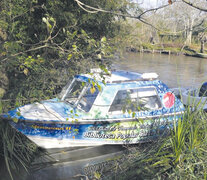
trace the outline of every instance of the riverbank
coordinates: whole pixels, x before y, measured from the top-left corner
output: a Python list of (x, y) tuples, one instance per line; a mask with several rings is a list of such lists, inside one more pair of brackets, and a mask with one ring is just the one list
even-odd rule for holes
[(129, 46), (126, 47), (126, 51), (128, 52), (143, 53), (154, 53), (163, 54), (172, 55), (170, 54), (177, 55), (182, 55), (195, 57), (202, 58), (207, 58), (207, 53), (200, 53), (199, 50), (198, 46), (195, 46), (195, 45), (191, 47), (187, 46), (169, 44), (165, 45), (167, 44), (163, 45), (145, 45), (137, 47)]
[(178, 52), (170, 50), (162, 49), (143, 49), (141, 48), (139, 49), (131, 47), (126, 47), (126, 51), (129, 52), (133, 52), (138, 53), (136, 52), (145, 53), (153, 53), (166, 54), (170, 55), (171, 54), (177, 55), (184, 54), (183, 52)]

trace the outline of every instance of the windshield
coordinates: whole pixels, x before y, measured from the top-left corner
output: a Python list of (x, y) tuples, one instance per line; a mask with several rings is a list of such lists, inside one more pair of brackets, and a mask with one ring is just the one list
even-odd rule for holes
[(99, 91), (97, 87), (96, 86), (94, 87), (91, 85), (87, 83), (75, 78), (71, 83), (71, 84), (66, 87), (64, 91), (64, 94), (61, 99), (66, 102), (83, 110), (86, 112), (88, 112), (91, 108), (97, 96)]
[(90, 84), (87, 88), (87, 89), (81, 98), (78, 103), (78, 107), (85, 111), (85, 112), (89, 112), (99, 92), (98, 88), (96, 87), (90, 86)]
[(74, 79), (71, 84), (70, 84), (66, 90), (64, 95), (63, 96), (62, 100), (67, 102), (71, 104), (72, 105), (76, 105), (80, 95), (81, 95), (86, 87), (86, 83), (81, 81), (77, 79)]

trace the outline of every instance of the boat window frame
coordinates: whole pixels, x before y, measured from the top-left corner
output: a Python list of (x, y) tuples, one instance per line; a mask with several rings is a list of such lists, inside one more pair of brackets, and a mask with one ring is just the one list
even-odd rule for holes
[[(73, 108), (77, 107), (78, 104), (80, 100), (86, 91), (90, 84), (89, 83), (78, 78), (74, 77), (70, 84), (66, 90), (65, 93), (61, 99), (61, 101), (66, 102), (66, 103), (71, 105)], [(65, 99), (68, 93), (75, 81), (78, 81), (86, 83), (86, 85), (85, 85), (77, 98), (77, 99), (74, 104), (68, 103), (70, 102), (65, 101)]]
[[(92, 106), (93, 106), (96, 99), (100, 93), (100, 91), (98, 91), (98, 94), (96, 96), (92, 105), (88, 111), (86, 111), (79, 106), (78, 105), (83, 97), (86, 93), (89, 87), (93, 85), (88, 82), (83, 80), (76, 77), (75, 76), (66, 90), (65, 93), (61, 99), (61, 101), (62, 101), (68, 104), (74, 108), (76, 108), (84, 112), (89, 113), (92, 108)], [(77, 99), (74, 104), (68, 103), (70, 102), (65, 101), (65, 97), (66, 97), (73, 84), (75, 81), (79, 81), (85, 83), (86, 83)], [(98, 87), (95, 86), (96, 90), (98, 90)]]
[(125, 89), (121, 89), (117, 90), (117, 91), (112, 101), (111, 102), (110, 106), (108, 110), (108, 113), (112, 115), (114, 114), (118, 115), (116, 114), (124, 114), (123, 110), (110, 111), (110, 109), (119, 91), (126, 90), (124, 91), (131, 90), (136, 90), (146, 88), (152, 88), (154, 89), (156, 94), (155, 96), (157, 96), (160, 104), (161, 106), (159, 108), (155, 109), (144, 110), (136, 111), (131, 111), (134, 112), (149, 112), (157, 110), (161, 110), (163, 108), (163, 104), (158, 92), (156, 87), (154, 86), (145, 86), (141, 87), (142, 86), (138, 87)]
[(74, 77), (73, 79), (68, 86), (63, 96), (62, 95), (61, 101), (64, 101), (65, 98), (68, 93), (69, 90), (74, 82), (77, 78)]
[(92, 108), (94, 105), (94, 103), (98, 97), (101, 91), (99, 91), (97, 86), (95, 86), (96, 90), (98, 90), (98, 93), (95, 98), (89, 110), (87, 111), (86, 111), (80, 107), (78, 106), (81, 100), (86, 93), (88, 89), (88, 87), (89, 89), (92, 84), (88, 83), (87, 82), (87, 86), (85, 86), (85, 91), (82, 93), (80, 95), (77, 102), (76, 108), (86, 113), (89, 113)]

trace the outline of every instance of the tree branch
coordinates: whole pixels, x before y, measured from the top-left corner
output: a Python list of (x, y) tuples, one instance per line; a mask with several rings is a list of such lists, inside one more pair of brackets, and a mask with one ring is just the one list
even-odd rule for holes
[(20, 52), (15, 54), (11, 54), (10, 56), (5, 58), (0, 61), (1, 63), (5, 61), (10, 57), (13, 57), (18, 55), (23, 54), (27, 52), (33, 51), (47, 47), (49, 46), (46, 44), (45, 45), (34, 48), (29, 49), (25, 51)]
[[(164, 8), (170, 5), (172, 4), (168, 4), (161, 6), (160, 6), (156, 8), (150, 9), (143, 12), (138, 16), (135, 16), (127, 14), (118, 13), (111, 11), (105, 10), (100, 8), (96, 8), (83, 3), (84, 2), (82, 2), (78, 0), (74, 0), (78, 5), (80, 7), (87, 12), (92, 13), (96, 13), (101, 12), (113, 14), (119, 16), (131, 18), (139, 19), (145, 14), (152, 11), (156, 11), (160, 9)], [(90, 9), (90, 10), (85, 9), (87, 8)], [(84, 8), (85, 6), (86, 8)]]
[[(170, 4), (168, 4), (147, 10), (143, 12), (138, 16), (135, 16), (127, 14), (118, 13), (111, 11), (105, 10), (100, 8), (96, 8), (88, 5), (86, 4), (85, 4), (79, 0), (74, 0), (78, 5), (78, 6), (84, 10), (89, 13), (96, 13), (100, 12), (113, 14), (119, 16), (130, 18), (137, 19), (143, 23), (149, 26), (150, 26), (156, 30), (160, 31), (161, 32), (172, 34), (179, 34), (185, 31), (185, 29), (178, 32), (167, 32), (162, 30), (157, 27), (156, 27), (152, 24), (148, 22), (143, 18), (142, 17), (144, 14), (164, 8), (171, 5), (173, 3), (177, 1), (175, 1)], [(89, 9), (86, 9), (87, 8)]]
[(189, 1), (185, 0), (182, 0), (182, 2), (186, 3), (188, 5), (197, 9), (201, 11), (207, 12), (207, 9), (205, 8), (203, 8), (194, 4)]
[(168, 4), (155, 8), (150, 9), (143, 12), (138, 16), (137, 17), (138, 19), (142, 17), (140, 16), (142, 16), (147, 13), (149, 12), (156, 11), (160, 9), (162, 9), (169, 6), (170, 5), (172, 4)]

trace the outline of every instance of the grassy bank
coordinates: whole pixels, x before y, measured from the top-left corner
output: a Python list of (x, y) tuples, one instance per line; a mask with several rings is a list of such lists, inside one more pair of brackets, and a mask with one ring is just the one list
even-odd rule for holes
[[(207, 162), (206, 158), (207, 154), (207, 125), (206, 121), (207, 117), (206, 113), (200, 110), (192, 112), (188, 109), (187, 109), (182, 119), (180, 119), (171, 131), (170, 135), (161, 139), (156, 142), (136, 146), (132, 147), (128, 146), (128, 152), (123, 160), (119, 160), (123, 158), (122, 156), (116, 163), (115, 162), (113, 167), (108, 168), (105, 169), (105, 173), (102, 172), (102, 178), (105, 179), (169, 179), (207, 179)], [(114, 175), (107, 176), (106, 174), (112, 171), (115, 171)]]

